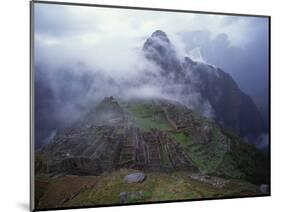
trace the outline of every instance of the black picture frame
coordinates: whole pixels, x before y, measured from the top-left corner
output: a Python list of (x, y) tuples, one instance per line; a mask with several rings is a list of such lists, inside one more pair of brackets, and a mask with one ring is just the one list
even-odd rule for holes
[[(85, 3), (55, 2), (57, 1), (39, 1), (35, 0), (30, 2), (30, 112), (30, 179), (30, 210), (33, 211), (61, 210), (70, 209), (95, 208), (118, 206), (139, 205), (168, 203), (185, 202), (195, 201), (214, 200), (235, 199), (255, 197), (264, 197), (271, 196), (271, 15), (244, 14), (240, 13), (231, 13), (219, 12), (203, 11), (183, 10), (179, 9), (155, 8), (139, 7), (116, 5), (91, 4)], [(268, 163), (269, 171), (269, 190), (268, 194), (243, 196), (235, 197), (223, 197), (209, 198), (195, 199), (179, 200), (148, 202), (135, 203), (117, 204), (98, 205), (77, 207), (71, 207), (49, 208), (39, 209), (35, 208), (34, 199), (34, 191), (35, 187), (34, 178), (34, 164), (35, 142), (34, 135), (35, 131), (34, 122), (34, 113), (35, 109), (34, 100), (34, 81), (35, 83), (34, 76), (34, 10), (34, 4), (42, 4), (61, 5), (76, 6), (117, 9), (132, 10), (156, 11), (161, 12), (182, 13), (186, 13), (214, 15), (234, 16), (251, 17), (260, 17), (268, 19), (268, 75), (268, 104), (269, 108), (268, 111), (268, 115), (269, 151), (269, 165)]]

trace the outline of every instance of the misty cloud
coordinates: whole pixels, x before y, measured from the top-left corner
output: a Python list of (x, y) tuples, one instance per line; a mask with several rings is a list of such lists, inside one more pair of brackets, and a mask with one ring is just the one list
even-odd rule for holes
[[(208, 101), (202, 97), (197, 88), (201, 81), (186, 69), (186, 74), (191, 79), (188, 85), (181, 82), (180, 77), (172, 73), (164, 78), (161, 74), (163, 67), (148, 60), (142, 51), (143, 45), (154, 30), (160, 29), (166, 32), (172, 44), (173, 52), (166, 52), (171, 61), (166, 61), (173, 69), (176, 65), (180, 70), (185, 56), (189, 56), (193, 59), (202, 62), (206, 62), (223, 68), (241, 81), (246, 72), (263, 77), (267, 72), (264, 52), (265, 44), (266, 24), (261, 27), (256, 27), (262, 19), (256, 18), (195, 14), (185, 13), (160, 12), (89, 7), (77, 7), (58, 5), (52, 5), (35, 3), (35, 68), (36, 82), (41, 88), (36, 88), (38, 105), (42, 110), (37, 113), (40, 134), (35, 138), (40, 141), (48, 139), (55, 131), (72, 124), (85, 114), (89, 105), (94, 105), (106, 96), (115, 96), (125, 98), (165, 98), (182, 102), (190, 108), (195, 109), (205, 116), (211, 118), (215, 116), (214, 110)], [(173, 57), (179, 58), (181, 64), (176, 64)], [(255, 69), (248, 71), (248, 67), (254, 63)], [(178, 83), (173, 83), (175, 78), (179, 79)], [(243, 58), (251, 61), (246, 63)], [(162, 46), (166, 44), (159, 40)], [(47, 99), (41, 99), (42, 95)]]
[[(268, 108), (268, 65), (268, 43), (267, 20), (259, 19), (251, 19), (248, 24), (249, 29), (244, 32), (245, 39), (239, 39), (233, 43), (230, 38), (230, 35), (225, 33), (221, 33), (212, 38), (210, 30), (204, 30), (184, 32), (180, 33), (180, 35), (184, 42), (187, 53), (190, 57), (196, 61), (205, 62), (221, 68), (232, 76), (242, 90), (253, 98), (260, 110), (266, 122), (267, 122)], [(242, 17), (237, 19), (232, 19), (225, 24), (235, 25), (238, 21), (240, 24)], [(257, 86), (253, 83), (249, 83), (249, 81), (259, 82), (259, 86)]]

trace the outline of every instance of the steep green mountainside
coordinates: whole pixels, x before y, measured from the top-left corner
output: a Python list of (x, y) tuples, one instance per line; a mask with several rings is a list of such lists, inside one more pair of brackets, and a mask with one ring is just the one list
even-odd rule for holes
[[(225, 130), (212, 121), (195, 113), (179, 103), (162, 99), (146, 100), (117, 100), (112, 97), (107, 97), (78, 121), (73, 127), (57, 133), (52, 141), (36, 152), (35, 169), (35, 207), (39, 209), (81, 206), (175, 200), (199, 199), (206, 198), (264, 195), (260, 188), (261, 184), (269, 184), (269, 170), (267, 157), (254, 146), (246, 143), (237, 136)], [(125, 175), (142, 171), (146, 177), (144, 182), (131, 184), (124, 181)], [(120, 194), (126, 195), (125, 200), (120, 200)]]
[(84, 117), (72, 128), (58, 133), (52, 141), (37, 152), (36, 173), (48, 173), (53, 175), (64, 174), (87, 175), (99, 175), (106, 171), (112, 171), (122, 168), (128, 168), (155, 172), (186, 171), (192, 173), (200, 173), (228, 178), (242, 179), (259, 184), (268, 182), (268, 162), (266, 156), (253, 146), (245, 143), (238, 137), (228, 132), (213, 122), (195, 113), (179, 103), (165, 100), (115, 100), (112, 96), (104, 99), (101, 103)]

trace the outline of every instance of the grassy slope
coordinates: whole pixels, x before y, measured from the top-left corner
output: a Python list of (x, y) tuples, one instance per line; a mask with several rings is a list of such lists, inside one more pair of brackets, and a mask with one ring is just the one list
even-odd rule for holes
[[(209, 184), (190, 178), (187, 173), (181, 172), (176, 172), (168, 174), (162, 173), (146, 173), (147, 177), (143, 183), (131, 185), (124, 182), (122, 178), (135, 170), (122, 169), (112, 173), (104, 173), (103, 175), (95, 177), (97, 184), (92, 188), (86, 189), (64, 203), (60, 206), (66, 207), (71, 206), (84, 206), (110, 204), (119, 204), (119, 192), (128, 192), (128, 198), (127, 203), (156, 201), (175, 200), (197, 199), (204, 198), (254, 195), (259, 194), (258, 187), (242, 180), (229, 179), (225, 187), (221, 189)], [(122, 106), (130, 116), (131, 121), (142, 131), (147, 132), (154, 128), (164, 131), (181, 145), (197, 167), (202, 171), (212, 174), (220, 175), (224, 177), (228, 177), (243, 178), (247, 180), (246, 172), (249, 176), (261, 175), (265, 174), (258, 171), (263, 169), (264, 164), (259, 164), (259, 170), (251, 170), (251, 166), (255, 163), (255, 158), (262, 157), (259, 152), (249, 145), (239, 141), (239, 138), (229, 134), (228, 145), (219, 141), (220, 133), (227, 134), (221, 131), (218, 127), (214, 128), (211, 142), (206, 144), (194, 143), (187, 134), (180, 132), (175, 132), (166, 119), (165, 115), (158, 106), (149, 102), (143, 103), (135, 103), (123, 104)], [(120, 128), (116, 132), (122, 134), (124, 129)], [(164, 156), (163, 163), (168, 163), (168, 158), (166, 161)], [(155, 112), (159, 114), (155, 117), (152, 116)], [(52, 180), (52, 184), (57, 180)], [(43, 195), (40, 190), (40, 196)]]
[[(121, 192), (127, 192), (128, 196), (126, 203), (175, 200), (182, 200), (195, 199), (219, 197), (231, 197), (247, 195), (255, 195), (259, 194), (258, 187), (243, 181), (233, 180), (228, 182), (224, 188), (218, 188), (212, 185), (197, 180), (191, 179), (185, 172), (176, 172), (171, 174), (159, 173), (148, 173), (145, 181), (141, 183), (130, 184), (125, 182), (123, 179), (127, 174), (135, 172), (136, 170), (122, 169), (112, 173), (104, 173), (103, 175), (96, 177), (97, 183), (94, 187), (87, 189), (81, 192), (73, 198), (60, 205), (61, 207), (80, 206), (100, 205), (107, 204), (119, 204), (120, 202), (119, 196)], [(62, 183), (59, 178), (60, 184)], [(62, 195), (66, 197), (66, 194)]]
[[(129, 114), (136, 126), (142, 130), (146, 132), (151, 130), (152, 128), (156, 128), (160, 130), (164, 130), (164, 131), (173, 129), (169, 124), (165, 118), (165, 117), (161, 108), (153, 104), (153, 105), (149, 102), (143, 102), (141, 103), (129, 103), (125, 108)], [(153, 113), (159, 113), (158, 117), (153, 118)]]
[[(219, 131), (215, 130), (213, 134), (212, 142), (208, 144), (193, 143), (189, 136), (182, 132), (178, 132), (174, 131), (173, 127), (168, 123), (163, 112), (162, 112), (160, 107), (155, 106), (155, 104), (143, 103), (139, 103), (135, 104), (127, 105), (127, 109), (137, 127), (144, 131), (149, 131), (153, 128), (156, 128), (160, 130), (165, 131), (168, 135), (179, 143), (189, 155), (193, 162), (199, 169), (204, 171), (210, 173), (214, 172), (219, 164), (222, 160), (226, 151), (225, 146), (218, 141), (218, 137)], [(156, 111), (161, 111), (158, 119), (153, 118), (153, 113)]]
[[(264, 183), (265, 175), (268, 173), (263, 173), (266, 168), (266, 160), (256, 160), (256, 158), (265, 158), (256, 148), (241, 141), (239, 137), (230, 134), (216, 126), (213, 127), (211, 142), (207, 143), (194, 143), (188, 135), (182, 132), (176, 132), (167, 120), (165, 114), (160, 106), (154, 103), (148, 101), (146, 102), (140, 102), (123, 105), (137, 127), (146, 132), (154, 128), (164, 131), (172, 138), (178, 142), (182, 146), (193, 162), (200, 170), (206, 173), (224, 176), (225, 177), (240, 178), (249, 180), (258, 183)], [(223, 133), (228, 139), (223, 141), (219, 140)], [(155, 113), (159, 114), (155, 117), (154, 117)]]

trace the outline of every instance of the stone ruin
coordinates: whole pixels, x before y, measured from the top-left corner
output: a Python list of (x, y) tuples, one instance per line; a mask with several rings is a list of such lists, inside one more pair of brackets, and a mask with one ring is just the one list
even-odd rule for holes
[[(83, 175), (92, 174), (99, 174), (104, 171), (108, 171), (123, 168), (131, 168), (146, 171), (161, 171), (182, 170), (195, 170), (191, 160), (175, 140), (171, 138), (164, 132), (154, 129), (150, 132), (141, 132), (140, 129), (130, 126), (121, 134), (117, 133), (120, 128), (106, 126), (100, 127), (98, 126), (91, 129), (77, 131), (72, 134), (62, 135), (56, 138), (61, 142), (56, 141), (53, 147), (50, 144), (49, 148), (44, 150), (45, 153), (50, 152), (54, 155), (49, 163), (49, 172), (58, 172), (62, 171), (71, 174), (79, 174)], [(64, 152), (69, 154), (60, 154)]]
[[(48, 161), (50, 170), (60, 171), (58, 167), (65, 166), (64, 172), (70, 172), (75, 167), (76, 173), (85, 173), (89, 172), (98, 174), (103, 171), (108, 171), (126, 167), (140, 170), (157, 171), (186, 170), (194, 171), (196, 169), (192, 161), (177, 141), (170, 136), (168, 131), (163, 131), (156, 129), (152, 129), (147, 132), (138, 128), (126, 118), (126, 115), (116, 100), (112, 97), (106, 97), (97, 107), (94, 119), (91, 120), (88, 127), (83, 127), (66, 130), (56, 136), (53, 142), (46, 146), (41, 152), (52, 155), (52, 160)], [(189, 136), (193, 142), (208, 142), (209, 137), (212, 127), (207, 121), (202, 128), (201, 120), (183, 106), (176, 107), (172, 104), (160, 103), (160, 111), (155, 112), (164, 114), (168, 122), (174, 128), (173, 132), (181, 132)], [(107, 113), (111, 113), (105, 120), (101, 120)], [(95, 167), (89, 171), (90, 166)]]

